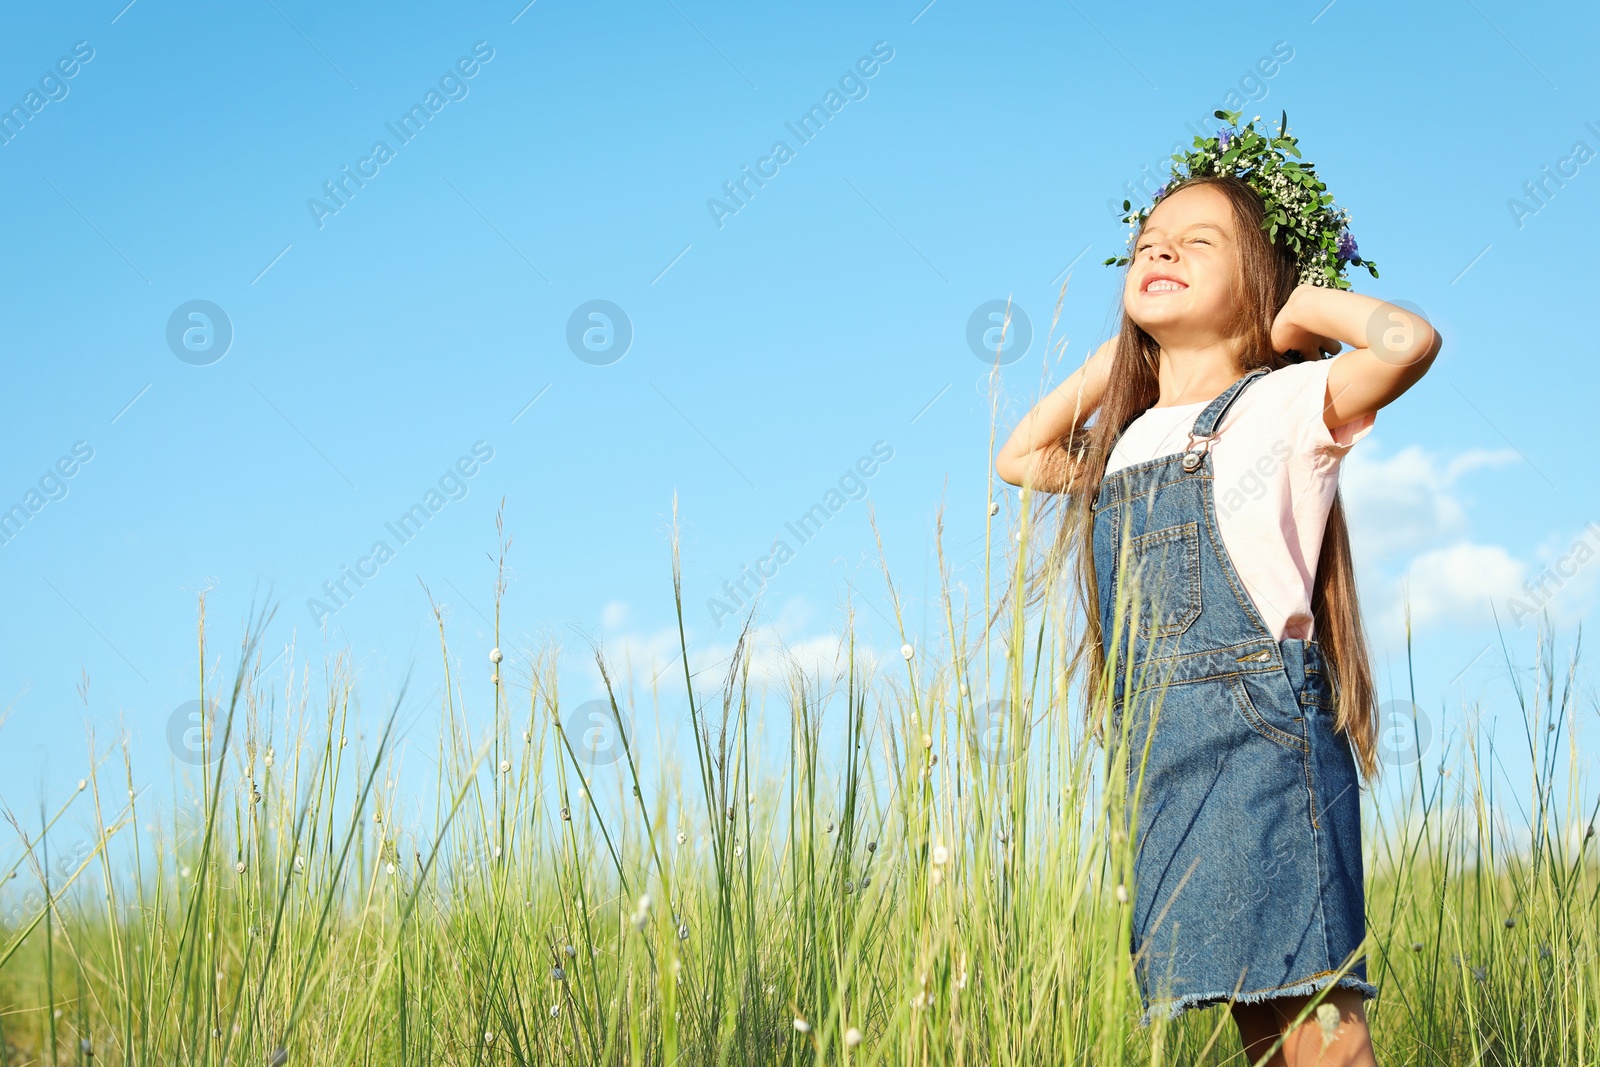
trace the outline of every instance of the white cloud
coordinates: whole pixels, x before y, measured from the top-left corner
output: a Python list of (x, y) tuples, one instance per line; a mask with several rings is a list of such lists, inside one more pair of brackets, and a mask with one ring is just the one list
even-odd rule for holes
[(1461, 540), (1443, 547), (1426, 550), (1413, 557), (1405, 573), (1387, 584), (1376, 615), (1381, 628), (1396, 635), (1404, 633), (1406, 604), (1409, 600), (1412, 630), (1440, 622), (1455, 626), (1474, 626), (1492, 622), (1491, 602), (1504, 620), (1506, 600), (1520, 592), (1527, 564), (1514, 558), (1503, 546)]
[(1470, 449), (1447, 459), (1416, 445), (1408, 445), (1391, 456), (1374, 455), (1376, 448), (1354, 449), (1343, 462), (1340, 482), (1356, 557), (1374, 561), (1417, 550), (1450, 536), (1461, 536), (1467, 529), (1467, 500), (1461, 495), (1457, 485), (1464, 475), (1477, 469), (1504, 466), (1522, 459), (1513, 449)]
[(1553, 536), (1537, 550), (1536, 557), (1514, 599), (1507, 599), (1506, 612), (1518, 627), (1537, 625), (1543, 612), (1548, 611), (1552, 625), (1563, 626), (1579, 621), (1596, 608), (1600, 583), (1600, 524), (1592, 521), (1569, 536)]
[[(771, 623), (757, 623), (746, 636), (746, 650), (750, 663), (750, 679), (752, 687), (784, 690), (789, 686), (797, 666), (811, 682), (826, 687), (846, 676), (851, 650), (839, 632), (805, 633), (815, 614), (802, 596), (786, 600), (779, 618)], [(628, 628), (634, 614), (631, 605), (612, 601), (603, 612), (600, 642), (614, 685), (624, 685), (628, 676), (647, 694), (650, 680), (659, 677), (662, 687), (682, 688), (681, 647), (675, 623), (649, 633)], [(689, 626), (688, 639), (691, 673), (698, 691), (725, 682), (740, 631), (732, 619), (729, 625), (711, 641)], [(860, 642), (859, 635), (853, 651), (859, 672), (874, 670), (882, 658), (875, 648)], [(586, 671), (596, 687), (601, 684), (598, 668), (586, 652)]]
[(1600, 558), (1600, 523), (1550, 537), (1526, 557), (1503, 546), (1475, 541), (1470, 536), (1468, 473), (1522, 462), (1514, 449), (1470, 449), (1451, 455), (1412, 444), (1386, 456), (1375, 448), (1355, 449), (1344, 461), (1340, 479), (1353, 549), (1368, 594), (1367, 614), (1379, 634), (1403, 636), (1408, 599), (1413, 628), (1492, 626), (1496, 615), (1505, 626), (1534, 626), (1545, 609), (1557, 626), (1575, 622), (1594, 609), (1600, 593), (1600, 567), (1590, 563)]

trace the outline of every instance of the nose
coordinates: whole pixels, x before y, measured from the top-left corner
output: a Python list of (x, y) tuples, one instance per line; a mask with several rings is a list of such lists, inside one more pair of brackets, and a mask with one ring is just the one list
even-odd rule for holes
[(1169, 261), (1175, 258), (1175, 248), (1167, 239), (1157, 239), (1147, 238), (1148, 246), (1147, 251), (1149, 259)]

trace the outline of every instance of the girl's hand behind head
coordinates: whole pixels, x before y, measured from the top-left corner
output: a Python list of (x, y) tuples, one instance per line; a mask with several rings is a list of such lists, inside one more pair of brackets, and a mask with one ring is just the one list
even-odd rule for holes
[(1297, 353), (1306, 359), (1323, 358), (1324, 354), (1333, 355), (1340, 353), (1342, 343), (1335, 338), (1312, 330), (1304, 324), (1304, 292), (1317, 287), (1302, 282), (1293, 292), (1274, 320), (1271, 330), (1271, 337), (1274, 350), (1279, 353)]

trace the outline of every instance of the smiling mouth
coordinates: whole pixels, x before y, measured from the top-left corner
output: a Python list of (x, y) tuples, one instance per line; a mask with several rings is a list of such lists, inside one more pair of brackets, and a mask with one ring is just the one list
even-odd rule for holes
[(1145, 295), (1154, 295), (1185, 291), (1188, 287), (1182, 283), (1166, 279), (1160, 279), (1150, 283), (1141, 291)]

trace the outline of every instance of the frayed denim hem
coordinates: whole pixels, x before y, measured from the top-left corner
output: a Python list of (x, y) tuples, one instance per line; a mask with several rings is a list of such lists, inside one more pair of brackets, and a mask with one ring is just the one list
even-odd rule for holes
[[(1166, 1021), (1172, 1021), (1188, 1010), (1207, 1007), (1231, 1001), (1238, 1003), (1255, 1003), (1279, 997), (1312, 994), (1328, 987), (1329, 978), (1317, 977), (1295, 985), (1242, 993), (1202, 993), (1190, 994), (1175, 1000), (1164, 1000), (1148, 1005), (1137, 1024), (1141, 1028), (1149, 1028), (1157, 1011), (1163, 1011)], [(1344, 974), (1333, 985), (1358, 990), (1365, 1001), (1377, 998), (1379, 992), (1374, 985), (1351, 974)]]

